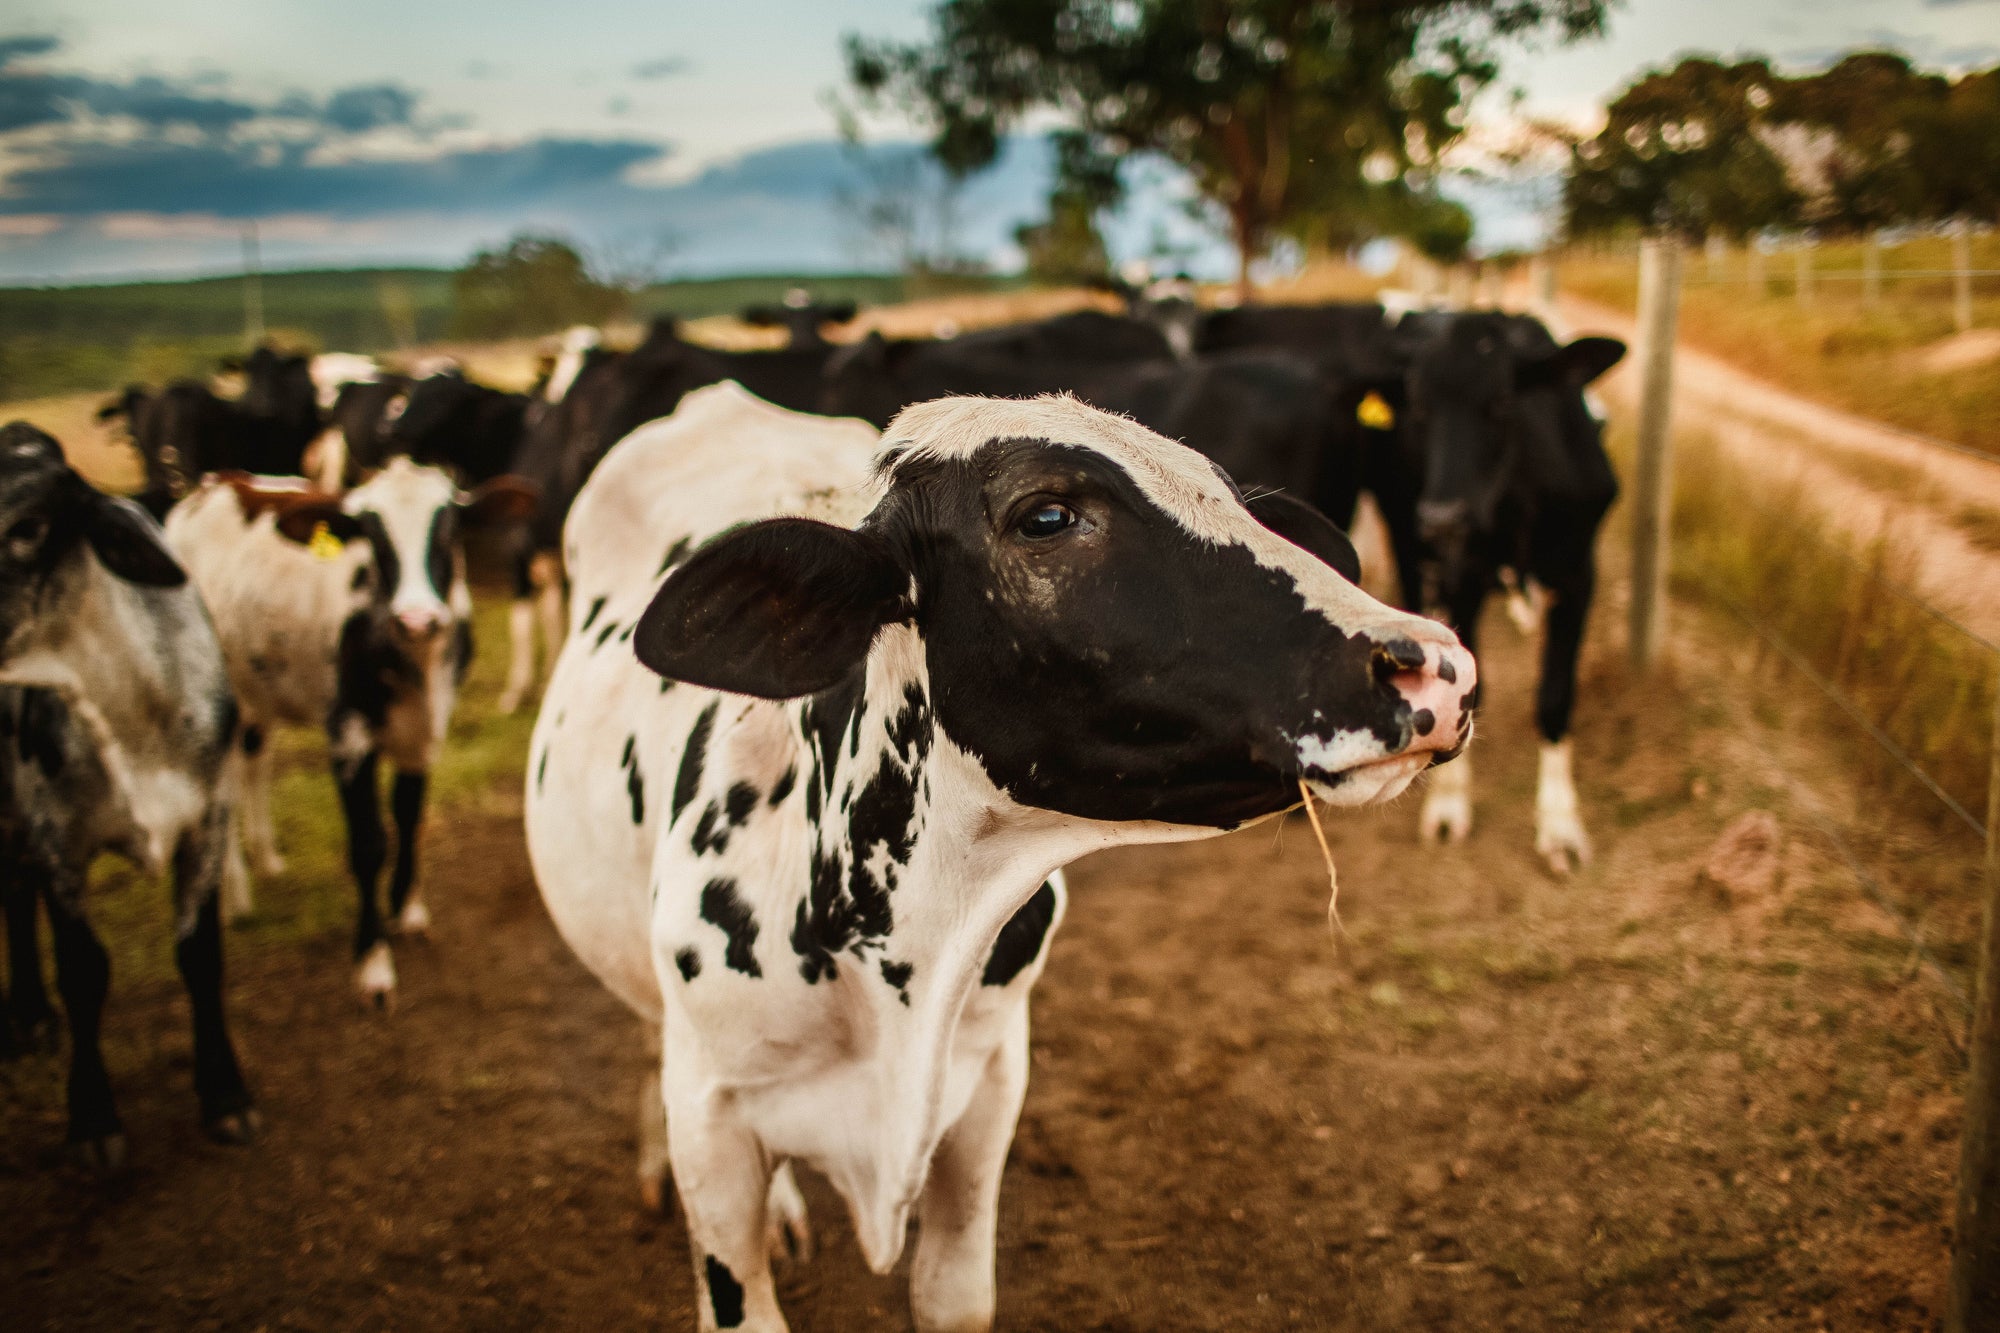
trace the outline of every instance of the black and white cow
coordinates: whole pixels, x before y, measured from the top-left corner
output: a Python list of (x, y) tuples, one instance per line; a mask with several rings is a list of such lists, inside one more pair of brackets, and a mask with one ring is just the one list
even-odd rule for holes
[[(533, 503), (531, 491), (511, 476), (493, 480), (468, 497), (441, 471), (397, 457), (362, 485), (338, 498), (240, 476), (215, 478), (171, 511), (165, 531), (211, 609), (242, 710), (243, 840), (262, 874), (281, 870), (270, 824), (267, 734), (277, 724), (325, 725), (348, 834), (349, 862), (360, 894), (355, 946), (357, 987), (364, 999), (386, 1008), (394, 997), (395, 972), (378, 900), (378, 881), (388, 852), (378, 786), (378, 762), (385, 756), (396, 770), (390, 800), (398, 838), (387, 909), (398, 930), (426, 931), (431, 916), (416, 887), (418, 838), (429, 770), (446, 730), (471, 650), (470, 613), (460, 529), (468, 521), (525, 521)], [(232, 875), (232, 910), (248, 909), (247, 881)]]
[[(934, 401), (902, 412), (879, 445), (860, 423), (792, 415), (725, 384), (690, 394), (676, 413), (619, 443), (578, 498), (566, 537), (578, 614), (537, 719), (527, 778), (527, 833), (536, 875), (557, 926), (595, 974), (661, 1032), (662, 1094), (643, 1123), (642, 1173), (671, 1164), (693, 1244), (703, 1328), (784, 1328), (767, 1259), (774, 1235), (801, 1235), (804, 1213), (785, 1164), (795, 1158), (824, 1172), (848, 1203), (863, 1255), (877, 1273), (897, 1263), (911, 1217), (921, 1218), (910, 1282), (918, 1329), (985, 1329), (992, 1321), (997, 1190), (1028, 1075), (1028, 994), (1062, 909), (1059, 868), (1099, 847), (1208, 837), (1298, 806), (1302, 786), (1341, 806), (1384, 801), (1466, 741), (1475, 664), (1445, 627), (1376, 603), (1314, 554), (1264, 526), (1221, 471), (1195, 452), (1069, 398)], [(1352, 567), (1346, 540), (1323, 520), (1294, 534)]]
[[(1536, 808), (1535, 850), (1559, 874), (1588, 861), (1591, 850), (1574, 787), (1569, 736), (1580, 648), (1595, 588), (1595, 536), (1619, 488), (1584, 388), (1624, 356), (1623, 342), (1588, 336), (1560, 345), (1537, 319), (1491, 311), (1408, 315), (1397, 330), (1409, 361), (1398, 386), (1400, 448), (1386, 453), (1388, 477), (1373, 484), (1404, 574), (1405, 605), (1435, 608), (1475, 649), (1481, 609), (1490, 595), (1509, 582), (1541, 603), (1543, 643), (1535, 717), (1541, 741)], [(1453, 765), (1429, 785), (1419, 821), (1426, 838), (1459, 840), (1471, 831), (1470, 765)]]
[(219, 1140), (244, 1143), (256, 1133), (257, 1118), (227, 1031), (222, 998), (222, 933), (218, 897), (228, 812), (220, 778), (237, 716), (216, 636), (201, 601), (151, 519), (134, 504), (101, 495), (66, 465), (56, 441), (24, 422), (0, 428), (0, 872), (9, 909), (12, 1017), (47, 1022), (35, 943), (35, 904), (45, 907), (52, 923), (58, 987), (70, 1028), (69, 1139), (89, 1163), (110, 1170), (124, 1159), (124, 1136), (100, 1046), (100, 1022), (109, 984), (109, 959), (86, 918), (87, 873), (98, 854), (115, 851), (155, 876), (173, 870), (176, 960), (193, 1009), (194, 1077), (203, 1124)]

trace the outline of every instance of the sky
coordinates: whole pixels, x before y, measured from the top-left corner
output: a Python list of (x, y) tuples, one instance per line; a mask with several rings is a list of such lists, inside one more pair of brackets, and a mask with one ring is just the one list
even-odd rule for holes
[[(526, 227), (568, 233), (610, 267), (692, 274), (881, 268), (887, 261), (839, 202), (912, 165), (906, 127), (877, 121), (861, 163), (837, 143), (829, 100), (843, 87), (842, 36), (915, 38), (924, 31), (928, 0), (576, 0), (562, 8), (499, 3), (269, 0), (252, 5), (215, 0), (12, 0), (0, 25), (0, 282), (35, 283), (232, 271), (241, 264), (243, 224), (253, 218), (267, 268), (401, 262), (451, 264)], [(1768, 54), (1786, 66), (1814, 68), (1858, 47), (1895, 45), (1928, 66), (1955, 70), (2000, 62), (2000, 0), (1622, 0), (1604, 40), (1566, 49), (1509, 51), (1501, 84), (1481, 110), (1471, 148), (1504, 139), (1521, 116), (1551, 117), (1587, 129), (1604, 101), (1638, 73), (1689, 52)], [(1001, 267), (1013, 263), (1012, 227), (1040, 213), (1049, 168), (1045, 144), (1028, 134), (958, 204), (959, 245)], [(1110, 233), (1121, 258), (1159, 247), (1200, 269), (1227, 264), (1225, 252), (1185, 216), (1185, 189), (1168, 170), (1150, 169)], [(1456, 187), (1476, 212), (1483, 246), (1532, 242), (1541, 225), (1538, 190), (1465, 182)]]

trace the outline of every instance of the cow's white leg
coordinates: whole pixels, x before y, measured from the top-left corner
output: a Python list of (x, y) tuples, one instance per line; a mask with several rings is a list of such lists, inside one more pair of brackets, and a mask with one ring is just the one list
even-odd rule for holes
[(808, 1219), (807, 1207), (789, 1161), (783, 1161), (774, 1172), (767, 1198), (767, 1246), (773, 1259), (782, 1263), (809, 1263), (814, 1253), (814, 1242)]
[(271, 811), (272, 766), (268, 734), (262, 734), (254, 751), (246, 751), (243, 767), (244, 785), (242, 794), (245, 843), (258, 877), (273, 878), (284, 873), (286, 864), (277, 849)]
[(228, 800), (229, 810), (226, 828), (220, 892), (225, 919), (234, 922), (250, 915), (254, 908), (253, 881), (245, 854), (245, 807), (247, 782), (246, 763), (239, 745), (233, 743), (225, 760), (219, 785)]
[(1541, 745), (1536, 806), (1536, 851), (1556, 874), (1565, 874), (1590, 862), (1590, 843), (1581, 821), (1577, 794), (1573, 783), (1570, 741), (1566, 738), (1558, 742), (1545, 742)]
[(356, 965), (355, 978), (356, 991), (365, 1006), (383, 1012), (393, 1009), (397, 981), (391, 948), (386, 940), (377, 940), (367, 951)]
[(911, 1305), (915, 1327), (922, 1333), (985, 1333), (992, 1325), (996, 1303), (995, 1248), (1000, 1181), (1027, 1084), (1029, 1059), (1027, 1010), (1024, 997), (999, 1048), (993, 1052), (963, 1116), (947, 1133), (934, 1156), (918, 1210), (920, 1225), (911, 1274)]
[(1471, 776), (1469, 755), (1462, 755), (1431, 772), (1420, 813), (1420, 835), (1429, 842), (1462, 841), (1472, 832)]
[(509, 617), (510, 658), (507, 677), (496, 705), (499, 712), (509, 714), (516, 712), (533, 683), (535, 675), (534, 605), (529, 599), (517, 598), (510, 604)]
[(769, 1259), (767, 1200), (773, 1176), (767, 1154), (754, 1133), (723, 1104), (700, 1095), (680, 1095), (672, 1082), (663, 1083), (670, 1164), (688, 1232), (697, 1283), (699, 1327), (703, 1330), (742, 1329), (749, 1333), (783, 1333), (787, 1326), (778, 1305)]

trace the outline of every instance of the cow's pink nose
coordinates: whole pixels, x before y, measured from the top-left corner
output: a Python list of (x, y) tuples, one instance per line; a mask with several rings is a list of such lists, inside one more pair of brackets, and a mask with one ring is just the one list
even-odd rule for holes
[(399, 611), (396, 616), (397, 621), (404, 633), (413, 639), (424, 639), (436, 634), (443, 628), (443, 619), (434, 611), (423, 609)]
[(1477, 668), (1472, 654), (1456, 641), (1399, 638), (1382, 643), (1376, 650), (1376, 672), (1408, 705), (1411, 711), (1411, 736), (1407, 752), (1453, 751), (1463, 744), (1471, 727), (1471, 704), (1477, 684)]

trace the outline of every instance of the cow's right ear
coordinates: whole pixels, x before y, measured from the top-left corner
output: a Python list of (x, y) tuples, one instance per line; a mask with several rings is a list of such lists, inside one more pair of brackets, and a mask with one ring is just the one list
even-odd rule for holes
[(908, 578), (887, 544), (871, 534), (805, 519), (783, 518), (748, 524), (710, 540), (667, 578), (638, 622), (632, 645), (641, 662), (663, 676), (709, 688), (770, 699), (787, 699), (813, 694), (837, 684), (864, 661), (879, 628), (908, 617)]
[(324, 501), (314, 501), (281, 509), (274, 521), (276, 530), (291, 541), (309, 545), (321, 530), (344, 543), (361, 537), (363, 529), (359, 519), (343, 510), (338, 500), (329, 499)]
[(187, 582), (187, 574), (166, 545), (159, 525), (141, 507), (128, 500), (93, 493), (83, 535), (107, 571), (132, 584), (157, 587), (179, 587)]
[(1313, 505), (1280, 492), (1270, 492), (1245, 501), (1246, 507), (1260, 524), (1316, 557), (1331, 567), (1350, 583), (1360, 584), (1361, 573), (1358, 555), (1348, 535)]

